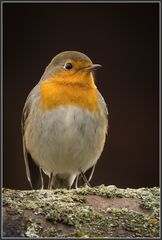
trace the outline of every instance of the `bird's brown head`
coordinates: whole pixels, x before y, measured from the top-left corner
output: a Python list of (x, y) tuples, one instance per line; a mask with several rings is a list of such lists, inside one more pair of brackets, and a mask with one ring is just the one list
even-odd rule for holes
[(76, 105), (83, 106), (90, 103), (92, 109), (96, 109), (96, 103), (95, 99), (96, 93), (96, 87), (94, 81), (93, 75), (93, 71), (102, 66), (99, 64), (93, 64), (89, 57), (82, 53), (75, 51), (65, 51), (55, 56), (47, 67), (44, 74), (43, 74), (41, 83), (42, 83), (41, 91), (42, 101), (42, 105), (44, 109), (53, 108), (51, 107), (63, 104), (65, 105), (72, 104)]
[(80, 52), (74, 51), (65, 51), (55, 56), (45, 70), (44, 79), (46, 79), (50, 77), (54, 79), (55, 81), (59, 81), (66, 84), (72, 84), (79, 83), (82, 85), (90, 83), (93, 77), (91, 73), (102, 65), (98, 64), (93, 64), (89, 57), (84, 54)]

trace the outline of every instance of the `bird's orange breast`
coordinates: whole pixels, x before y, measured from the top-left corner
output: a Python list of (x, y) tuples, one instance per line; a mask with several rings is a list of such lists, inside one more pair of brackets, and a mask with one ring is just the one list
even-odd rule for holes
[(45, 111), (53, 109), (59, 106), (71, 106), (69, 105), (77, 106), (83, 109), (88, 109), (88, 110), (93, 112), (97, 111), (98, 107), (97, 94), (97, 90), (92, 80), (91, 84), (82, 85), (82, 84), (78, 82), (74, 84), (66, 79), (66, 82), (62, 81), (55, 81), (53, 78), (42, 81), (41, 86), (41, 107), (43, 111)]

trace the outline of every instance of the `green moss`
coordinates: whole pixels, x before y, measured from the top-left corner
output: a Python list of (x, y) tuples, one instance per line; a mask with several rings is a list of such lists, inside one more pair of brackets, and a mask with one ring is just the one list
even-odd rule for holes
[(93, 221), (102, 220), (102, 216), (98, 212), (94, 211), (91, 207), (82, 205), (84, 206), (75, 206), (72, 208), (68, 206), (61, 206), (58, 208), (53, 210), (49, 213), (46, 216), (48, 220), (52, 220), (55, 222), (61, 222), (71, 226), (73, 226), (77, 228), (80, 228), (82, 224), (88, 224), (92, 222)]
[[(72, 237), (120, 237), (120, 233), (118, 233), (118, 229), (128, 232), (131, 237), (159, 237), (159, 220), (160, 198), (160, 192), (159, 188), (151, 188), (129, 189), (131, 188), (124, 189), (112, 188), (102, 185), (94, 188), (87, 187), (69, 190), (63, 189), (52, 190), (20, 191), (7, 191), (6, 189), (3, 199), (4, 203), (11, 215), (14, 214), (23, 215), (25, 210), (31, 210), (39, 219), (39, 215), (43, 216), (48, 221), (52, 222), (53, 227), (49, 227), (43, 231), (40, 223), (29, 219), (25, 234), (28, 237)], [(127, 208), (119, 208), (95, 209), (86, 203), (86, 196), (95, 195), (107, 198), (123, 198), (121, 197), (139, 199), (141, 209), (150, 210), (149, 214), (146, 214), (133, 211)], [(59, 223), (71, 226), (75, 229), (69, 235), (65, 234), (63, 235), (55, 229), (55, 224), (61, 224)]]
[(50, 228), (44, 231), (43, 232), (41, 236), (42, 237), (57, 237), (58, 235), (57, 231), (53, 228)]
[(74, 234), (74, 237), (87, 237), (87, 236), (84, 232), (78, 231), (77, 230)]
[(42, 229), (42, 228), (39, 223), (36, 222), (31, 219), (29, 219), (27, 224), (27, 228), (25, 234), (26, 237), (33, 238), (39, 237), (39, 234)]

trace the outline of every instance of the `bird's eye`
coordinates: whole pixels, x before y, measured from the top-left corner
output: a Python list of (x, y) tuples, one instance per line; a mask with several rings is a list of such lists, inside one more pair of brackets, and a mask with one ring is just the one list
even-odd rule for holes
[(73, 65), (70, 63), (66, 63), (64, 67), (66, 67), (64, 68), (68, 70), (72, 69)]

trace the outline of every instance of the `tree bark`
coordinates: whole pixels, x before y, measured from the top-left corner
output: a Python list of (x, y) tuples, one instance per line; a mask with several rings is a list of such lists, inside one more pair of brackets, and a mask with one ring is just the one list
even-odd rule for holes
[(64, 189), (48, 190), (39, 190), (25, 191), (19, 190), (3, 189), (3, 237), (59, 237), (127, 237), (131, 238), (138, 237), (149, 237), (151, 238), (160, 236), (159, 223), (160, 190), (156, 187), (152, 188), (128, 189), (121, 189), (102, 185), (94, 188), (87, 187), (69, 190)]

